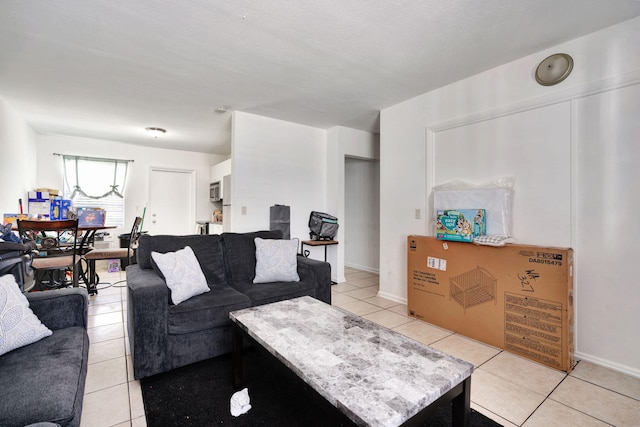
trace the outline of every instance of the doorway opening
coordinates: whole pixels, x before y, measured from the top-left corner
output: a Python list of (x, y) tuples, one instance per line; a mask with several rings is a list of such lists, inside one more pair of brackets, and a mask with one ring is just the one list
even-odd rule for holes
[(345, 215), (344, 222), (345, 266), (372, 272), (379, 273), (380, 207), (380, 161), (349, 157), (345, 157)]

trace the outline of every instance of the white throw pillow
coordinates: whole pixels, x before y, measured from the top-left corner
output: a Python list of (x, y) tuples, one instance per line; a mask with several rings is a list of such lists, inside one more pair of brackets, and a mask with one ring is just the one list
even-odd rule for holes
[(208, 285), (199, 263), (191, 247), (188, 246), (175, 252), (164, 253), (152, 252), (151, 256), (164, 276), (167, 285), (171, 291), (171, 296), (172, 302), (176, 305), (192, 297), (210, 291)]
[(9, 274), (0, 277), (0, 355), (4, 354), (10, 351), (36, 342), (48, 336), (52, 335), (52, 331), (42, 324), (38, 318), (29, 307), (29, 303), (26, 297), (22, 293), (13, 275)]
[(256, 274), (253, 283), (286, 282), (296, 282), (300, 281), (297, 271), (297, 256), (298, 240), (279, 240), (255, 238), (256, 254)]

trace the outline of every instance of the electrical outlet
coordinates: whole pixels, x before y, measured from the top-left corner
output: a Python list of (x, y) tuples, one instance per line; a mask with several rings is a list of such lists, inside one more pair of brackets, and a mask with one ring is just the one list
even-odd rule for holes
[(415, 219), (421, 219), (421, 209), (415, 209)]
[(247, 215), (247, 208), (246, 206), (242, 206), (241, 209), (241, 214), (243, 215)]

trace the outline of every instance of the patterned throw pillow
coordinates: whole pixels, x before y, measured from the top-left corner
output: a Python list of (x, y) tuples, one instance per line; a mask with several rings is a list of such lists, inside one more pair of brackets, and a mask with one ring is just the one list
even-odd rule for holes
[(0, 355), (4, 354), (10, 351), (36, 342), (48, 336), (52, 335), (52, 331), (42, 324), (29, 307), (28, 301), (21, 291), (13, 275), (9, 274), (0, 277)]
[(188, 246), (175, 252), (161, 253), (152, 251), (151, 255), (165, 279), (167, 285), (171, 291), (171, 298), (174, 304), (176, 305), (193, 297), (209, 291), (208, 285), (199, 263), (191, 247)]
[(256, 274), (253, 283), (286, 282), (298, 282), (300, 281), (297, 271), (297, 257), (298, 239), (288, 240), (280, 240), (255, 238), (256, 252)]
[(480, 245), (496, 246), (497, 247), (505, 246), (508, 243), (513, 243), (515, 240), (509, 236), (503, 235), (486, 235), (484, 236), (478, 236), (473, 238), (473, 243)]

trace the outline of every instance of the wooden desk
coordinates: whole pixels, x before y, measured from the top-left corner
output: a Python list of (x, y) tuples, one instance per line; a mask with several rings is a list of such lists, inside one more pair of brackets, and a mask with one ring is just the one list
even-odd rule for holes
[[(77, 259), (74, 268), (73, 287), (77, 287), (81, 278), (90, 294), (95, 293), (95, 284), (91, 282), (88, 269), (83, 268), (82, 264), (83, 256), (92, 249), (94, 242), (96, 232), (99, 231), (118, 228), (116, 226), (94, 225), (86, 225), (82, 226), (78, 225), (78, 235), (76, 238), (80, 237), (80, 241), (77, 245), (76, 252)], [(12, 226), (12, 230), (18, 230), (17, 224)], [(49, 220), (42, 220), (43, 222)]]
[[(82, 226), (78, 225), (78, 231), (82, 233), (81, 243), (79, 246), (80, 252), (83, 253), (81, 248), (87, 248), (89, 244), (93, 243), (94, 238), (97, 231), (112, 229), (118, 228), (115, 226), (106, 226), (102, 225), (86, 226)], [(18, 231), (17, 225), (12, 226), (12, 231)]]

